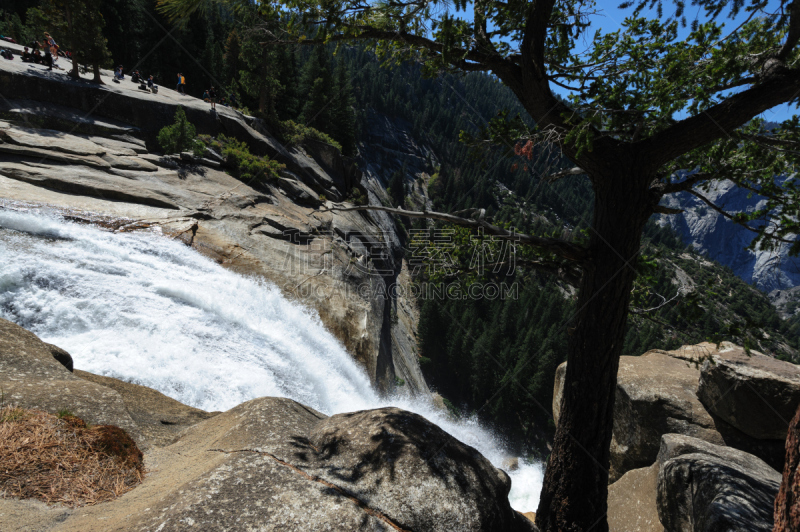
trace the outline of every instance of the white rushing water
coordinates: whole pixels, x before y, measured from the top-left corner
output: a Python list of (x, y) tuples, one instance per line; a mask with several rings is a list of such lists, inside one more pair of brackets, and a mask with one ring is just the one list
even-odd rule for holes
[[(329, 415), (392, 405), (421, 414), (463, 442), (473, 446), (497, 466), (508, 456), (499, 438), (473, 420), (453, 420), (425, 400), (405, 397), (382, 398), (373, 390), (367, 376), (313, 312), (284, 298), (275, 285), (232, 273), (180, 243), (152, 234), (116, 234), (64, 221), (56, 215), (39, 212), (17, 212), (0, 208), (0, 317), (15, 322), (71, 353), (76, 368), (151, 387), (184, 403), (206, 410), (225, 410), (260, 396), (286, 396)], [(519, 511), (536, 511), (542, 480), (542, 465), (520, 462), (520, 468), (512, 473), (511, 505)]]

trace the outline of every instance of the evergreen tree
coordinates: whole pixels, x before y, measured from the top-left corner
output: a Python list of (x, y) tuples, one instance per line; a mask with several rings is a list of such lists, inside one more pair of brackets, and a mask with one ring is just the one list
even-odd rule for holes
[(50, 19), (54, 32), (59, 30), (63, 37), (60, 46), (72, 53), (73, 68), (70, 74), (73, 78), (79, 78), (79, 65), (84, 65), (93, 69), (95, 83), (102, 83), (100, 76), (100, 68), (110, 66), (110, 53), (107, 47), (107, 42), (102, 32), (105, 22), (100, 10), (102, 4), (101, 0), (47, 0), (43, 6), (44, 12)]
[(228, 86), (239, 77), (239, 72), (242, 68), (240, 61), (241, 51), (241, 43), (237, 29), (233, 29), (228, 34), (225, 45), (225, 52), (223, 58), (223, 82)]
[(350, 156), (356, 154), (356, 133), (355, 100), (353, 94), (349, 71), (344, 61), (340, 60), (336, 64), (333, 97), (331, 105), (331, 128), (330, 133), (333, 138), (341, 144), (343, 154)]
[(257, 29), (251, 29), (245, 31), (241, 37), (240, 72), (239, 83), (243, 90), (249, 95), (257, 100), (258, 110), (262, 117), (271, 122), (277, 121), (276, 99), (281, 87), (279, 82), (275, 75), (276, 69), (276, 47), (261, 45), (263, 28)]
[(393, 207), (405, 207), (405, 197), (404, 176), (402, 172), (399, 170), (394, 172), (389, 182), (388, 191), (391, 198)]
[(331, 119), (331, 98), (332, 78), (328, 62), (327, 52), (324, 46), (315, 46), (310, 57), (304, 66), (301, 75), (300, 86), (301, 94), (307, 94), (299, 119), (306, 125), (324, 131), (330, 131)]

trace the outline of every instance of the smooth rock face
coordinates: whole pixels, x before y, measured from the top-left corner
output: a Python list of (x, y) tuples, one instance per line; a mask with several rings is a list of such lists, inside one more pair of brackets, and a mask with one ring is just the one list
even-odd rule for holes
[(772, 530), (773, 522), (772, 506), (780, 483), (780, 475), (761, 460), (738, 450), (714, 445), (695, 438), (677, 435), (666, 435), (657, 464), (660, 468), (658, 476), (657, 500), (658, 514), (661, 522), (667, 532), (694, 531), (698, 532), (761, 531), (767, 532)]
[(336, 484), (385, 515), (390, 516), (404, 529), (440, 531), (521, 530), (525, 519), (511, 509), (506, 497), (510, 489), (510, 480), (504, 472), (496, 468), (473, 448), (463, 444), (420, 416), (395, 408), (373, 410), (332, 416), (316, 425), (309, 438), (309, 450), (316, 450), (315, 460), (299, 467), (310, 474)]
[(664, 528), (659, 519), (656, 502), (659, 467), (657, 463), (649, 467), (636, 469), (627, 472), (618, 480), (608, 487), (608, 519), (609, 529), (615, 532), (663, 532)]
[(785, 439), (789, 422), (800, 404), (800, 368), (793, 364), (755, 353), (747, 354), (741, 349), (728, 349), (721, 352), (711, 360), (705, 361), (702, 367), (697, 395), (708, 411), (718, 416), (751, 437), (759, 439)]
[(773, 532), (792, 532), (800, 530), (800, 408), (798, 408), (789, 428), (786, 444), (786, 457), (780, 489), (775, 501), (774, 512), (775, 527)]

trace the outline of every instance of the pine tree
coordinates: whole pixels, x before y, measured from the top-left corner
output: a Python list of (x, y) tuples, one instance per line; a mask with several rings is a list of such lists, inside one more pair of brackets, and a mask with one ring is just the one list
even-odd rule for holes
[(235, 28), (228, 34), (225, 45), (225, 52), (223, 58), (223, 80), (226, 85), (229, 85), (239, 77), (239, 72), (241, 68), (240, 58), (241, 54), (241, 44), (238, 32)]
[(330, 134), (342, 145), (342, 152), (346, 155), (351, 156), (356, 154), (356, 135), (355, 100), (352, 89), (349, 72), (344, 62), (340, 60), (336, 63), (333, 97), (331, 105), (331, 127)]
[(257, 99), (258, 110), (262, 117), (270, 121), (277, 121), (276, 104), (276, 97), (281, 88), (280, 84), (275, 75), (276, 67), (276, 51), (274, 47), (261, 45), (261, 35), (255, 30), (248, 30), (242, 37), (241, 43), (240, 64), (241, 68), (239, 82), (244, 91), (250, 96)]
[(307, 96), (300, 115), (300, 121), (307, 125), (323, 131), (331, 131), (331, 99), (332, 78), (328, 64), (328, 56), (324, 46), (315, 46), (309, 59), (304, 65), (300, 80), (301, 94), (306, 94)]
[(393, 207), (405, 207), (405, 197), (404, 176), (402, 172), (398, 170), (392, 176), (390, 180), (388, 189), (392, 202)]
[(90, 66), (94, 73), (94, 82), (102, 83), (100, 76), (100, 68), (110, 65), (110, 53), (107, 47), (107, 42), (102, 32), (105, 24), (100, 8), (102, 4), (101, 0), (48, 0), (42, 5), (43, 11), (50, 20), (53, 33), (63, 35), (61, 46), (72, 53), (73, 68), (70, 74), (73, 78), (79, 78), (79, 65)]

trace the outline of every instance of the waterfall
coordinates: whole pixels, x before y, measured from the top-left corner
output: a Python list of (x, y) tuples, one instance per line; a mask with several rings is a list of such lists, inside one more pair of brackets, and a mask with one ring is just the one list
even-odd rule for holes
[[(153, 233), (113, 233), (89, 226), (68, 222), (54, 213), (40, 210), (21, 212), (0, 208), (0, 317), (16, 323), (70, 352), (78, 369), (150, 387), (184, 403), (209, 411), (228, 409), (260, 396), (285, 396), (329, 415), (392, 405), (418, 413), (463, 442), (474, 447), (499, 468), (506, 455), (501, 438), (472, 419), (453, 420), (426, 400), (404, 396), (380, 397), (372, 388), (368, 377), (312, 311), (283, 297), (276, 286), (257, 278), (241, 276), (227, 270), (184, 245)], [(513, 484), (509, 498), (515, 510), (533, 511), (537, 508), (543, 473), (541, 464), (520, 462), (519, 470), (510, 473)]]

